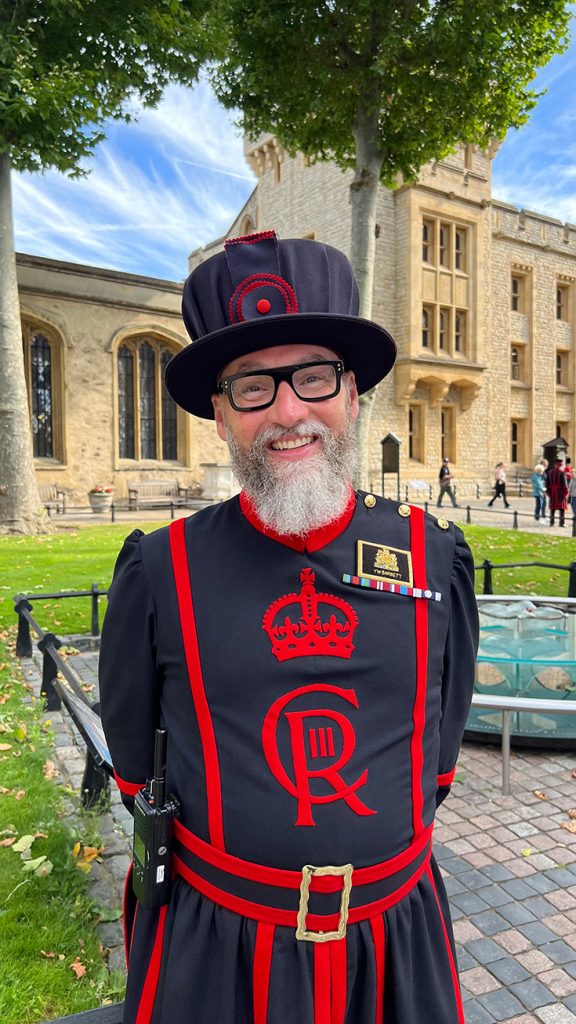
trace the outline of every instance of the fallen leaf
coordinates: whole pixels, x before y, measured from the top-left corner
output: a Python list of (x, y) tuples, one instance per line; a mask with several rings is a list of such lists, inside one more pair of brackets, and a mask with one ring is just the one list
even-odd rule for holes
[(81, 846), (80, 842), (76, 842), (72, 850), (72, 854), (74, 858), (77, 858), (79, 854), (81, 847)]
[(532, 848), (528, 847), (521, 850), (521, 855), (524, 857), (530, 857), (533, 852)]
[(10, 793), (11, 792), (9, 788), (2, 786), (0, 786), (0, 795), (5, 795)]
[(81, 962), (78, 957), (69, 965), (71, 970), (73, 971), (78, 979), (82, 978), (86, 973), (86, 968)]
[(22, 870), (36, 872), (37, 870), (47, 859), (46, 855), (40, 855), (42, 856), (33, 859), (27, 860), (24, 864)]
[(533, 791), (535, 796), (539, 799), (542, 800), (546, 800), (547, 796), (545, 792), (543, 791), (536, 790), (534, 791)]
[(48, 838), (47, 834), (43, 832), (37, 832), (33, 835), (35, 839), (40, 838)]
[(51, 779), (55, 778), (58, 774), (55, 764), (51, 760), (47, 760), (43, 767), (43, 774), (46, 779)]
[(574, 820), (569, 822), (565, 822), (561, 824), (561, 828), (566, 830), (573, 834), (576, 834), (576, 820)]
[(102, 849), (97, 847), (89, 846), (84, 846), (82, 853), (82, 859), (87, 862), (89, 862), (95, 859), (102, 853)]
[(0, 751), (7, 751), (12, 749), (12, 744), (0, 743)]
[(16, 841), (16, 837), (11, 837), (13, 838), (6, 838), (0, 841), (0, 847), (7, 847), (12, 846)]
[(14, 847), (13, 847), (16, 852), (22, 853), (30, 849), (34, 841), (34, 836), (27, 834), (20, 837)]
[(25, 791), (26, 790), (20, 789), (14, 793), (14, 798), (18, 801), (22, 799), (25, 795)]
[(47, 959), (55, 959), (56, 957), (56, 953), (52, 951), (48, 952), (44, 950), (40, 950), (41, 956), (42, 956)]
[(575, 819), (576, 817), (576, 809), (571, 809), (567, 811), (569, 818)]

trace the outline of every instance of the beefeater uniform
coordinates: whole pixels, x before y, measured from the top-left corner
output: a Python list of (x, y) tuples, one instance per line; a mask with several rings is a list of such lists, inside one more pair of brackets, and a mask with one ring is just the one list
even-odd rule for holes
[[(128, 914), (129, 969), (124, 1024), (464, 1024), (448, 905), (431, 849), (434, 809), (449, 791), (472, 692), (478, 628), (471, 555), (460, 530), (415, 508), (351, 490), (345, 510), (328, 525), (303, 537), (279, 536), (262, 524), (247, 493), (146, 536), (135, 530), (118, 558), (103, 630), (100, 665), (102, 715), (119, 786), (128, 805), (152, 773), (154, 731), (159, 725), (168, 732), (167, 790), (179, 800), (171, 898), (165, 907)], [(351, 350), (349, 358), (362, 388), (370, 386)], [(206, 406), (190, 409), (206, 416)]]

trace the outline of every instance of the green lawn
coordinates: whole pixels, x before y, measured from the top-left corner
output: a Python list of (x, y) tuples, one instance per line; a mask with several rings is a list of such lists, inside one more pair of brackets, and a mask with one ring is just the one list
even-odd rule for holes
[(29, 1024), (52, 1017), (74, 1013), (100, 1005), (103, 1000), (122, 998), (122, 977), (109, 975), (95, 926), (101, 914), (108, 920), (112, 908), (99, 908), (86, 896), (86, 875), (79, 870), (72, 851), (77, 841), (84, 847), (94, 842), (94, 822), (89, 819), (78, 819), (72, 829), (63, 819), (64, 795), (51, 779), (52, 735), (49, 727), (43, 724), (39, 702), (24, 702), (25, 687), (18, 666), (12, 659), (5, 644), (0, 642), (0, 917), (2, 964), (0, 975), (0, 1021), (4, 1024)]
[[(130, 531), (130, 526), (122, 524), (69, 529), (46, 537), (0, 537), (0, 631), (15, 622), (12, 599), (13, 593), (88, 589), (93, 582), (106, 587), (110, 582), (116, 556), (124, 538)], [(504, 562), (542, 561), (565, 565), (576, 559), (576, 542), (570, 536), (562, 537), (477, 526), (466, 526), (465, 532), (478, 566), (486, 557), (495, 563)], [(560, 570), (538, 569), (520, 569), (494, 571), (494, 593), (530, 593), (566, 596), (568, 591), (568, 573)], [(68, 599), (44, 604), (34, 603), (40, 623), (60, 634), (71, 632), (88, 632), (90, 628), (90, 602), (86, 599)], [(137, 524), (146, 532), (150, 532), (162, 523)], [(482, 590), (482, 574), (478, 573), (477, 591)]]

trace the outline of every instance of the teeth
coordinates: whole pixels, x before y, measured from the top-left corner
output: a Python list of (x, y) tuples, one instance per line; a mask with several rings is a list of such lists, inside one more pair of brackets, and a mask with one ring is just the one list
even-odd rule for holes
[(306, 436), (293, 440), (278, 440), (271, 443), (272, 450), (282, 451), (285, 450), (295, 449), (311, 443), (313, 440), (313, 436)]

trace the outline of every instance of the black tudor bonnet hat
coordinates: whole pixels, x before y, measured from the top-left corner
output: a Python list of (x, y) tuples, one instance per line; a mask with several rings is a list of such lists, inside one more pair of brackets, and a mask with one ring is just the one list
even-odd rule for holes
[(369, 390), (390, 372), (396, 356), (396, 345), (390, 334), (377, 324), (358, 317), (359, 300), (358, 289), (348, 258), (333, 247), (307, 239), (279, 240), (273, 230), (226, 240), (223, 251), (210, 258), (193, 270), (183, 288), (183, 318), (192, 342), (171, 359), (166, 370), (166, 388), (177, 404), (194, 415), (209, 419), (214, 417), (211, 397), (215, 392), (218, 375), (227, 364), (242, 355), (277, 345), (298, 344), (317, 344), (331, 349), (343, 359), (346, 368), (354, 372), (359, 393)]

